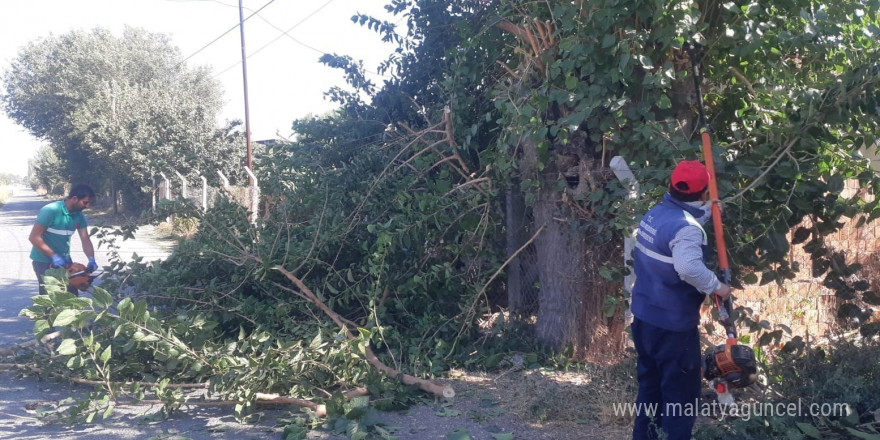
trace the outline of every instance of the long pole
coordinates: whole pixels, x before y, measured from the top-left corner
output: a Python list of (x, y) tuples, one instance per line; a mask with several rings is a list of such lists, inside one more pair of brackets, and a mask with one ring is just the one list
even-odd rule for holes
[[(719, 267), (725, 284), (730, 285), (731, 277), (723, 228), (715, 168), (710, 136), (711, 128), (708, 123), (703, 108), (704, 104), (701, 89), (701, 83), (702, 75), (700, 69), (700, 64), (702, 60), (702, 48), (694, 44), (689, 48), (689, 52), (694, 80), (697, 100), (702, 147), (705, 163), (710, 176), (709, 183), (710, 200), (714, 201), (711, 205), (713, 226)], [(727, 333), (729, 342), (736, 340), (736, 330), (732, 317), (732, 298), (722, 301), (715, 295), (715, 300), (719, 313), (719, 318)]]
[[(245, 114), (246, 147), (247, 161), (247, 168), (252, 171), (253, 170), (252, 161), (251, 136), (249, 117), (248, 92), (246, 53), (243, 10), (242, 0), (239, 0), (240, 25), (241, 45), (241, 50), (243, 74), (244, 106)], [(249, 176), (248, 181), (249, 186), (253, 184), (252, 180)]]

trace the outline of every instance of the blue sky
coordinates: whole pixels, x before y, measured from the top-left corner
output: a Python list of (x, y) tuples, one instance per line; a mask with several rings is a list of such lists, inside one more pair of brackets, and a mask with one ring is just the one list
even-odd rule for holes
[[(322, 52), (351, 56), (364, 61), (367, 70), (371, 71), (393, 51), (393, 47), (380, 41), (378, 35), (352, 22), (351, 16), (359, 12), (387, 18), (383, 8), (384, 0), (242, 0), (246, 16), (266, 5), (259, 14), (245, 21), (245, 38), (247, 53), (249, 109), (253, 140), (290, 136), (290, 122), (309, 113), (323, 113), (334, 107), (323, 99), (323, 92), (332, 86), (344, 84), (341, 73), (317, 63)], [(239, 22), (238, 0), (3, 0), (4, 11), (0, 19), (0, 71), (5, 71), (22, 46), (30, 41), (51, 34), (62, 34), (72, 30), (87, 30), (102, 26), (118, 35), (126, 25), (168, 35), (185, 57), (194, 54), (188, 64), (210, 66), (224, 90), (225, 106), (219, 122), (228, 119), (244, 119), (240, 34), (237, 28), (201, 51), (200, 50)], [(0, 162), (0, 173), (26, 174), (28, 160), (41, 144), (0, 112), (0, 146), (6, 160)], [(371, 74), (370, 79), (380, 85), (383, 78)]]

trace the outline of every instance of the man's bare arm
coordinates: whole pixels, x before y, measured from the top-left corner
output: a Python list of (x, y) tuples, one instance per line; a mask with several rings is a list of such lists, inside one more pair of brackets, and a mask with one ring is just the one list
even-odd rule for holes
[(29, 238), (30, 243), (39, 251), (48, 257), (52, 257), (55, 253), (45, 242), (42, 236), (47, 230), (47, 226), (35, 222), (30, 233)]
[(86, 228), (81, 228), (77, 230), (82, 242), (83, 251), (88, 258), (94, 258), (94, 248), (89, 235)]

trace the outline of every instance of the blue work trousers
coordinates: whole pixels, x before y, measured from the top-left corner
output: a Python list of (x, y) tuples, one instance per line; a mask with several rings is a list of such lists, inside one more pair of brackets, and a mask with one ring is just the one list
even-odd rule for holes
[(698, 329), (679, 332), (670, 331), (649, 324), (636, 318), (631, 325), (634, 343), (638, 356), (637, 365), (638, 393), (636, 404), (637, 410), (633, 431), (633, 440), (658, 439), (662, 430), (667, 440), (689, 440), (699, 411), (698, 405), (701, 383), (701, 360)]

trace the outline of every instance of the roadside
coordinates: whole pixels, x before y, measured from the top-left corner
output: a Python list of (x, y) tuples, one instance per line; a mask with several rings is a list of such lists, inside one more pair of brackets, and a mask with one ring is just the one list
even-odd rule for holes
[[(492, 373), (451, 372), (450, 378), (439, 381), (454, 386), (457, 394), (453, 402), (426, 401), (399, 412), (381, 412), (376, 414), (371, 438), (382, 438), (382, 432), (399, 440), (452, 439), (506, 440), (511, 439), (613, 439), (629, 437), (629, 421), (607, 414), (607, 403), (618, 401), (625, 402), (632, 390), (620, 385), (630, 382), (626, 367), (564, 373), (549, 370), (520, 368)], [(88, 424), (70, 426), (40, 418), (40, 414), (52, 412), (66, 397), (87, 395), (91, 387), (43, 380), (31, 375), (2, 373), (0, 377), (0, 438), (33, 439), (272, 439), (283, 438), (284, 427), (302, 414), (296, 408), (266, 408), (254, 417), (257, 422), (244, 424), (234, 421), (232, 407), (185, 406), (170, 419), (161, 419), (158, 406), (119, 406), (111, 417)], [(0, 349), (31, 339), (31, 322), (17, 316), (21, 309), (28, 306), (37, 286), (27, 256), (30, 249), (27, 236), (37, 211), (47, 201), (28, 189), (20, 189), (0, 212), (0, 286), (5, 300), (0, 304)], [(117, 240), (119, 256), (129, 261), (135, 254), (147, 260), (162, 259), (171, 252), (174, 242), (163, 237), (163, 231), (149, 225), (139, 227), (134, 240)], [(342, 432), (334, 434), (332, 429), (303, 431), (305, 438), (315, 440), (338, 440), (349, 438)], [(87, 215), (91, 224), (111, 223), (108, 215)], [(75, 260), (82, 258), (81, 245), (74, 238), (72, 254)], [(100, 247), (97, 251), (98, 264), (107, 265), (106, 249)], [(12, 362), (11, 358), (0, 358), (0, 362)]]
[[(0, 374), (0, 439), (150, 439), (209, 439), (228, 438), (257, 439), (278, 437), (276, 425), (279, 418), (289, 416), (289, 412), (279, 409), (267, 411), (258, 424), (241, 424), (234, 420), (231, 407), (190, 407), (166, 421), (156, 417), (160, 406), (138, 406), (118, 407), (111, 417), (92, 424), (71, 426), (43, 419), (39, 416), (58, 407), (60, 402), (70, 396), (85, 396), (92, 387), (45, 380), (20, 372)], [(19, 187), (14, 195), (0, 210), (0, 290), (4, 299), (0, 304), (0, 349), (31, 340), (32, 325), (26, 318), (18, 317), (19, 310), (32, 304), (30, 298), (37, 292), (37, 284), (28, 256), (31, 248), (27, 238), (38, 209), (49, 201), (28, 189)], [(119, 241), (121, 257), (128, 259), (135, 253), (147, 259), (162, 258), (169, 253), (171, 244), (150, 234), (151, 228), (146, 227), (138, 231), (137, 239)], [(72, 256), (77, 261), (83, 258), (80, 241), (74, 238), (72, 242)], [(95, 255), (99, 265), (107, 265), (106, 250), (98, 249)], [(10, 357), (2, 357), (0, 362), (7, 363), (15, 361)]]

